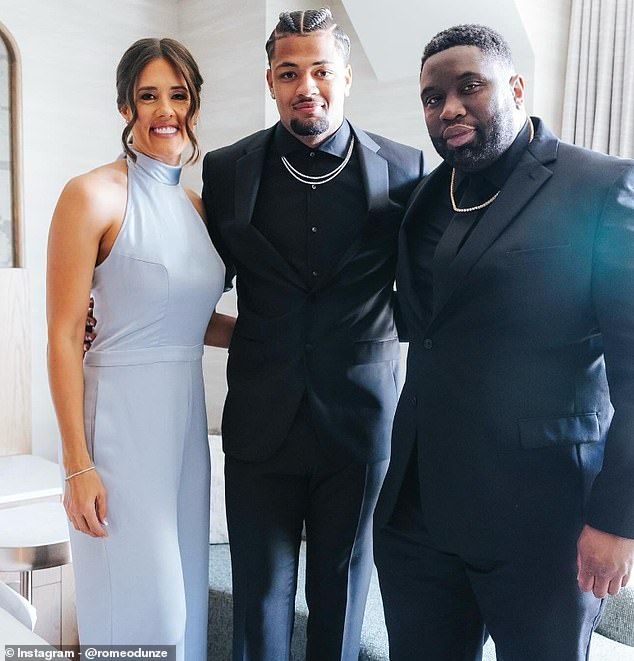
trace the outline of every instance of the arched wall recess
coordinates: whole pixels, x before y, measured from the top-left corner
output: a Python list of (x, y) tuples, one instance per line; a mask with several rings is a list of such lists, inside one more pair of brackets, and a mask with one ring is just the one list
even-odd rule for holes
[(17, 46), (10, 32), (0, 22), (0, 267), (21, 267), (23, 260), (22, 229), (21, 179), (21, 144), (20, 61)]
[(29, 299), (28, 275), (23, 263), (24, 247), (22, 239), (21, 146), (20, 60), (16, 43), (4, 25), (0, 22), (0, 403), (0, 456), (31, 452), (31, 363)]

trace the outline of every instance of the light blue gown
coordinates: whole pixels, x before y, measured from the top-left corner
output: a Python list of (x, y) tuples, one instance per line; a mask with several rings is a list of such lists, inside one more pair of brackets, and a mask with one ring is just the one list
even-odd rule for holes
[(128, 158), (128, 200), (123, 224), (109, 256), (95, 269), (92, 292), (97, 320), (97, 336), (84, 361), (86, 435), (91, 456), (107, 490), (109, 527), (107, 538), (94, 538), (72, 530), (71, 538), (76, 585), (79, 634), (81, 644), (176, 644), (177, 660), (200, 661), (207, 658), (208, 548), (210, 470), (201, 360), (204, 330), (223, 289), (224, 268), (193, 205), (179, 183), (181, 170), (137, 153), (137, 163)]

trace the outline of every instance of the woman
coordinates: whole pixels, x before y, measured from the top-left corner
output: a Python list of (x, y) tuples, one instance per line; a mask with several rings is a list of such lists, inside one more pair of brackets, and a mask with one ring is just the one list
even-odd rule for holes
[[(80, 639), (82, 644), (176, 644), (177, 659), (207, 659), (209, 463), (201, 361), (203, 336), (206, 343), (228, 347), (234, 319), (213, 312), (224, 283), (224, 268), (206, 233), (200, 199), (179, 185), (181, 155), (191, 147), (193, 161), (199, 152), (193, 129), (199, 109), (202, 78), (189, 51), (172, 39), (143, 39), (129, 47), (117, 68), (117, 104), (127, 123), (122, 137), (126, 159), (107, 164), (69, 181), (61, 195), (50, 228), (47, 285), (50, 384), (60, 429), (66, 484), (64, 503), (70, 520)], [(82, 365), (86, 304), (92, 294), (99, 316), (99, 331)]]

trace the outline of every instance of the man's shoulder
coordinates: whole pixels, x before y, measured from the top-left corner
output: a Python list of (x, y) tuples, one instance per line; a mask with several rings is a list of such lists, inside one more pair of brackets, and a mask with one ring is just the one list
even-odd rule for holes
[(541, 150), (534, 152), (545, 162), (555, 158), (564, 172), (572, 176), (586, 176), (588, 169), (596, 175), (603, 171), (608, 174), (630, 168), (634, 165), (633, 160), (610, 155), (561, 140), (553, 134), (540, 118), (534, 116), (533, 120), (536, 124), (536, 144), (540, 142), (545, 146)]
[(266, 146), (274, 127), (265, 128), (242, 138), (231, 144), (211, 150), (205, 155), (204, 160), (205, 164), (215, 162), (219, 162), (223, 163), (227, 160), (236, 159), (248, 152), (256, 148)]
[(411, 146), (403, 144), (378, 134), (361, 130), (355, 127), (353, 127), (358, 139), (367, 146), (371, 148), (378, 147), (377, 154), (387, 161), (392, 174), (400, 173), (407, 180), (416, 182), (425, 174), (425, 167), (423, 155), (421, 150)]
[(613, 167), (618, 169), (622, 168), (626, 168), (634, 166), (634, 160), (606, 154), (602, 152), (561, 141), (559, 144), (559, 152), (558, 156), (591, 163), (596, 167), (598, 166)]
[[(420, 158), (421, 150), (417, 148), (396, 141), (381, 135), (366, 131), (361, 131), (372, 140), (380, 147), (382, 155), (394, 153), (403, 156), (414, 158)], [(358, 132), (359, 132), (359, 129), (354, 129)]]
[(618, 181), (634, 182), (634, 160), (610, 155), (562, 141), (559, 145), (557, 159), (562, 176), (576, 180), (580, 189), (586, 188), (592, 190), (598, 190), (606, 187), (610, 188)]

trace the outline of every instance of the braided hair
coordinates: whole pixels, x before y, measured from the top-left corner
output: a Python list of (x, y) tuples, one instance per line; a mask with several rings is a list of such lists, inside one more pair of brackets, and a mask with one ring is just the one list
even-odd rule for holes
[(490, 27), (474, 24), (464, 24), (449, 28), (438, 33), (428, 42), (424, 49), (421, 61), (421, 71), (424, 64), (431, 56), (455, 46), (474, 46), (478, 48), (486, 55), (508, 67), (514, 69), (510, 47), (504, 37)]
[(285, 11), (280, 13), (278, 23), (266, 43), (265, 48), (269, 64), (274, 56), (275, 42), (279, 39), (288, 36), (301, 36), (320, 31), (332, 32), (337, 46), (345, 62), (348, 62), (350, 51), (350, 38), (335, 22), (330, 9), (326, 7), (316, 9), (297, 11)]

